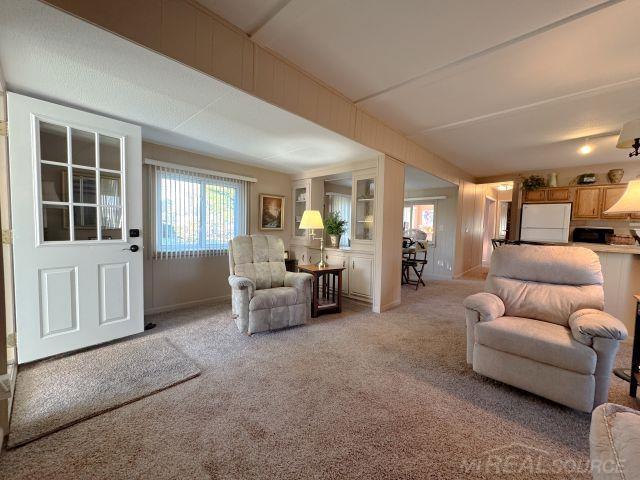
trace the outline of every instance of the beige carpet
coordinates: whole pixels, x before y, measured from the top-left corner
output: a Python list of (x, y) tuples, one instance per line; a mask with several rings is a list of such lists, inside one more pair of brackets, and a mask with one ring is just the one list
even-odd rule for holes
[(71, 355), (40, 362), (20, 368), (17, 379), (9, 440), (7, 444), (9, 448), (22, 445), (86, 419), (129, 403), (195, 377), (200, 370), (161, 335), (109, 344)]
[[(481, 281), (439, 281), (417, 291), (403, 287), (404, 305), (379, 316), (349, 304), (342, 315), (320, 317), (307, 326), (249, 337), (238, 333), (227, 306), (204, 307), (151, 317), (158, 325), (148, 336), (166, 336), (203, 370), (199, 377), (133, 403), (95, 417), (31, 443), (0, 455), (0, 478), (24, 478), (279, 479), (327, 479), (590, 478), (589, 473), (562, 470), (557, 476), (526, 470), (502, 477), (487, 469), (468, 471), (468, 465), (492, 452), (535, 447), (552, 460), (582, 463), (588, 459), (589, 416), (479, 376), (465, 365), (465, 324), (461, 301), (466, 295), (481, 290)], [(633, 406), (624, 382), (614, 379), (610, 400)], [(619, 362), (628, 363), (630, 350), (627, 346), (619, 355)]]

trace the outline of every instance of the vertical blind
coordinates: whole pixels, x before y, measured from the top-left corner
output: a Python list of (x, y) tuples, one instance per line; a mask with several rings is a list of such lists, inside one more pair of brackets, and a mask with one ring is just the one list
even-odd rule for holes
[(247, 234), (247, 198), (249, 190), (247, 181), (161, 165), (152, 164), (155, 199), (155, 227), (154, 257), (159, 259), (181, 257), (222, 255), (227, 253), (228, 241), (238, 235)]

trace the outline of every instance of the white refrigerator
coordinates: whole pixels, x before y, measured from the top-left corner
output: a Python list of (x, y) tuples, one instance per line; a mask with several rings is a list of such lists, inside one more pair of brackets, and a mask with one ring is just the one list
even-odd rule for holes
[(520, 241), (560, 243), (568, 243), (569, 239), (569, 232), (572, 203), (552, 203), (548, 204), (523, 204), (522, 211)]

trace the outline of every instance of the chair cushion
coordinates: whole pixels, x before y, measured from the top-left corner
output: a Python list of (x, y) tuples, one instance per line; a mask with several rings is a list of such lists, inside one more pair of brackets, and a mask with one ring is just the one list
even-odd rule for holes
[(284, 247), (282, 239), (278, 237), (265, 235), (237, 236), (230, 243), (230, 264), (231, 274), (248, 278), (255, 282), (257, 289), (269, 289), (273, 287), (282, 287), (284, 283), (285, 268), (284, 257)]
[(569, 316), (578, 310), (588, 308), (600, 310), (604, 309), (604, 299), (603, 280), (599, 258), (593, 251), (580, 247), (516, 245), (505, 245), (497, 248), (492, 254), (490, 271), (486, 283), (486, 290), (500, 297), (504, 303), (507, 316), (531, 318), (568, 326)]
[(277, 287), (273, 288), (260, 290), (256, 290), (254, 296), (250, 301), (249, 306), (250, 311), (280, 307), (290, 306), (298, 304), (298, 292), (296, 288), (292, 287)]
[(569, 328), (548, 322), (518, 317), (504, 316), (493, 320), (476, 324), (475, 329), (475, 339), (476, 343), (501, 351), (582, 374), (594, 374), (597, 360), (596, 352), (591, 348), (576, 341), (573, 337)]

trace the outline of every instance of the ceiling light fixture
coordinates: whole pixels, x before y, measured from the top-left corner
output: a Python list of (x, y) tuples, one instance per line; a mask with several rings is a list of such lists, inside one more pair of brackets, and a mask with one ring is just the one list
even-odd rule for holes
[(593, 148), (593, 147), (586, 142), (588, 142), (588, 138), (585, 142), (585, 143), (578, 151), (580, 154), (585, 155), (586, 155), (592, 152)]
[(510, 184), (502, 184), (497, 187), (497, 189), (500, 191), (508, 191), (512, 189), (514, 187)]
[(619, 148), (634, 148), (633, 152), (629, 153), (629, 157), (638, 156), (640, 148), (640, 119), (636, 120), (630, 121), (624, 124), (619, 137), (616, 147)]

